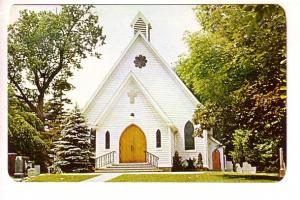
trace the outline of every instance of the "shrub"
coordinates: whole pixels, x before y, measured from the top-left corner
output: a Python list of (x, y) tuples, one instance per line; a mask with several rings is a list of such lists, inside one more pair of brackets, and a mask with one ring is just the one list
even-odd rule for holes
[(172, 171), (181, 171), (183, 170), (182, 161), (181, 157), (180, 157), (178, 152), (176, 150), (173, 157), (173, 162)]

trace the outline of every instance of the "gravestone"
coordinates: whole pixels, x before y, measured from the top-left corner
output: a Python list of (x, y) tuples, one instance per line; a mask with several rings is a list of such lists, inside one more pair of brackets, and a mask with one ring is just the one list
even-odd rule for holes
[(14, 176), (15, 170), (15, 161), (17, 154), (15, 153), (8, 153), (8, 172), (10, 176)]
[(35, 165), (34, 168), (36, 172), (36, 176), (40, 175), (40, 165)]
[(29, 168), (27, 171), (28, 178), (29, 177), (31, 177), (36, 176), (36, 172), (35, 168)]
[(22, 156), (23, 164), (23, 170), (24, 176), (27, 176), (27, 169), (29, 168), (28, 163), (29, 161), (29, 157), (25, 156)]
[(240, 164), (237, 163), (236, 166), (236, 172), (238, 173), (242, 173), (242, 167), (241, 169)]
[(34, 161), (28, 161), (28, 165), (27, 168), (34, 168)]
[(250, 175), (251, 174), (255, 174), (256, 172), (256, 167), (251, 167)]
[(280, 177), (284, 177), (285, 175), (285, 165), (283, 157), (283, 148), (280, 148), (279, 150), (280, 162), (280, 166), (279, 175)]
[(233, 171), (233, 165), (232, 161), (226, 161), (226, 171)]
[(245, 173), (251, 173), (251, 165), (249, 163), (245, 162), (243, 162), (242, 172)]
[(17, 178), (23, 178), (24, 176), (24, 163), (22, 157), (23, 156), (17, 156), (15, 160), (15, 171), (14, 176)]

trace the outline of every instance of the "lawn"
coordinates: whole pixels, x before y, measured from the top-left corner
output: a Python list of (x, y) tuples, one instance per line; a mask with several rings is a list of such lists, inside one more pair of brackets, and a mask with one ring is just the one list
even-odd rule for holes
[(30, 182), (78, 182), (89, 179), (100, 175), (98, 174), (82, 174), (78, 175), (70, 174), (41, 174), (41, 175), (29, 178), (27, 181)]
[(230, 172), (206, 172), (202, 174), (144, 174), (124, 174), (109, 181), (110, 182), (216, 182), (225, 183), (223, 182), (230, 183), (250, 183), (273, 182), (277, 182), (281, 180), (277, 174), (268, 174), (264, 173), (252, 174), (241, 174)]

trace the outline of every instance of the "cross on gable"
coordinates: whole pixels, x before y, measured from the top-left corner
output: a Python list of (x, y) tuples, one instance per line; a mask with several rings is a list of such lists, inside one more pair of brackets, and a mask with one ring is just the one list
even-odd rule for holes
[(130, 104), (134, 104), (135, 98), (137, 96), (137, 92), (133, 89), (132, 89), (127, 93), (129, 98), (130, 98)]

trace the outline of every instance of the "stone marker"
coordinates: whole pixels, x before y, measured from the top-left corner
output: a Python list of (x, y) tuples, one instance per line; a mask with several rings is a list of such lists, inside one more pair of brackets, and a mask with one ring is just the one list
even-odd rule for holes
[(35, 165), (34, 167), (36, 171), (36, 176), (40, 175), (40, 165)]
[(15, 162), (17, 154), (15, 153), (8, 153), (8, 171), (10, 176), (14, 176), (15, 170)]
[(36, 176), (36, 172), (35, 168), (29, 168), (27, 171), (28, 178), (29, 177), (31, 177)]
[(34, 161), (28, 161), (28, 165), (27, 168), (34, 168)]
[(251, 174), (255, 174), (256, 172), (256, 167), (251, 167), (250, 175)]
[(22, 156), (17, 156), (15, 162), (15, 171), (14, 176), (17, 178), (23, 178), (24, 176), (24, 170), (23, 170), (24, 168)]
[(226, 161), (226, 171), (233, 171), (233, 165), (232, 161)]
[(280, 177), (284, 177), (285, 175), (285, 165), (283, 157), (283, 148), (281, 148), (279, 149), (280, 159), (280, 166), (279, 175)]
[(238, 173), (242, 173), (242, 167), (241, 169), (240, 164), (237, 163), (236, 166), (236, 172)]

